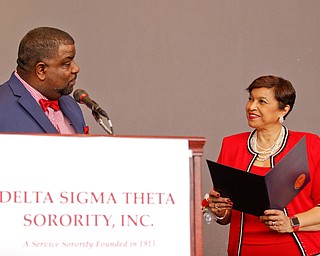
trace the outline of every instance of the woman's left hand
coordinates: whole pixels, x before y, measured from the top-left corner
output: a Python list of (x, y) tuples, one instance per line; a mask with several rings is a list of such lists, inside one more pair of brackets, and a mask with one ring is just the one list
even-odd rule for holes
[(290, 218), (284, 214), (284, 212), (280, 210), (276, 210), (272, 209), (273, 210), (265, 210), (264, 213), (265, 215), (259, 217), (259, 220), (263, 223), (270, 229), (280, 233), (292, 233), (293, 231), (293, 227), (292, 227)]

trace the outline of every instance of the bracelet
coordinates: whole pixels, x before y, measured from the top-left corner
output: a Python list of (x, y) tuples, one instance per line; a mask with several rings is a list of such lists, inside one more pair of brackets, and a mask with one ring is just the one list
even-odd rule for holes
[(215, 217), (218, 219), (216, 220), (221, 220), (225, 219), (226, 215), (227, 216), (228, 211), (227, 209), (222, 217), (220, 217), (215, 214)]

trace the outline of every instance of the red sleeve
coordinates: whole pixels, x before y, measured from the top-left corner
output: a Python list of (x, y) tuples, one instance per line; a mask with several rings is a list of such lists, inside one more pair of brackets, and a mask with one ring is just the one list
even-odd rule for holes
[(320, 137), (316, 135), (310, 135), (307, 142), (309, 165), (310, 172), (311, 186), (311, 196), (313, 201), (316, 206), (316, 204), (320, 205)]

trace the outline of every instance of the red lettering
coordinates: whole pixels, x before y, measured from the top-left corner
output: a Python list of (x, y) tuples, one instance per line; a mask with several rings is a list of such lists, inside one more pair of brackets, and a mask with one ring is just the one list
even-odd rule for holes
[(171, 193), (167, 194), (163, 193), (141, 193), (133, 192), (135, 193), (129, 192), (123, 192), (123, 193), (125, 196), (125, 203), (128, 204), (170, 204), (175, 204), (174, 200)]
[(146, 218), (150, 218), (150, 215), (143, 215), (139, 217), (138, 215), (133, 216), (129, 215), (121, 215), (122, 221), (122, 226), (138, 226), (139, 224), (144, 227), (153, 226), (152, 224), (147, 224), (145, 220)]
[(60, 200), (60, 203), (63, 204), (67, 203), (68, 202), (68, 198), (67, 195), (64, 195), (69, 193), (66, 192), (61, 192), (60, 194), (60, 198), (65, 200)]
[(31, 226), (32, 224), (32, 220), (31, 220), (28, 218), (32, 216), (30, 214), (26, 214), (24, 217), (24, 220), (28, 222), (28, 224), (24, 224), (24, 226)]
[(81, 199), (81, 195), (84, 194), (86, 196), (87, 196), (87, 193), (85, 192), (79, 192), (77, 195), (77, 201), (81, 204), (86, 204), (88, 201), (88, 199), (86, 198), (82, 201)]
[[(7, 191), (0, 191), (0, 202), (2, 203), (6, 203), (10, 201), (11, 199), (11, 193)], [(6, 198), (4, 197), (7, 196)]]
[(104, 192), (99, 193), (89, 192), (67, 192), (65, 191), (60, 193), (60, 203), (62, 204), (66, 204), (68, 203), (72, 204), (77, 203), (82, 204), (86, 204), (91, 203), (89, 204), (99, 203), (103, 204), (116, 203), (116, 201), (113, 194), (111, 193), (110, 192), (108, 199), (107, 196)]
[(12, 192), (6, 191), (0, 191), (0, 202), (2, 203), (6, 203), (10, 202), (15, 203), (29, 203), (27, 204), (34, 203), (45, 203), (50, 202), (48, 203), (53, 203), (53, 201), (49, 192), (37, 191), (10, 191)]
[(61, 215), (51, 214), (43, 215), (45, 214), (37, 214), (33, 216), (31, 214), (24, 215), (24, 222), (25, 220), (24, 226), (31, 226), (33, 225), (38, 227), (49, 226), (60, 226), (64, 227), (75, 226), (97, 226), (101, 225), (106, 226), (110, 226), (114, 225), (110, 222), (112, 215), (102, 215), (98, 214), (84, 215), (77, 214), (73, 215), (65, 214)]

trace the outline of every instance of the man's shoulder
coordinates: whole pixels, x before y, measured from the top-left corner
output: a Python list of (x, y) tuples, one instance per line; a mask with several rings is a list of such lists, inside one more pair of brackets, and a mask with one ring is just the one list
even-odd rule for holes
[(12, 73), (10, 79), (6, 81), (1, 84), (0, 85), (0, 93), (12, 92), (13, 89), (11, 88), (15, 87), (19, 87), (20, 90), (20, 85), (22, 88), (22, 85), (20, 81), (18, 79), (14, 74), (15, 73)]
[(10, 97), (11, 99), (10, 95), (13, 95), (13, 92), (9, 84), (9, 81), (6, 82), (0, 85), (0, 99), (1, 99), (0, 101), (3, 102), (9, 99)]

